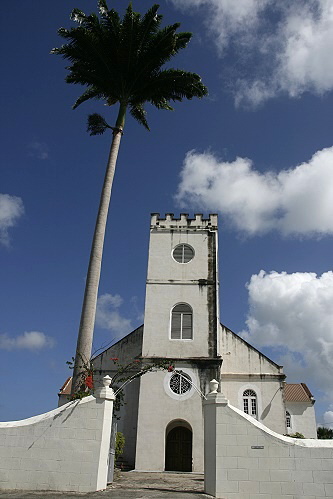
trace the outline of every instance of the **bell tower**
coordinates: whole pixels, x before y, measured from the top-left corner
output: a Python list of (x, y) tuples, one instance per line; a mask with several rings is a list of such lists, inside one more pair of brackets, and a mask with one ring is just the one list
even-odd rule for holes
[(155, 212), (151, 217), (149, 255), (147, 277), (142, 357), (195, 358), (215, 358), (219, 356), (218, 337), (219, 325), (218, 280), (218, 266), (217, 215), (213, 214), (206, 218), (197, 213), (194, 218), (189, 218), (187, 214), (181, 214), (179, 219), (170, 213), (163, 218)]
[(203, 431), (202, 398), (207, 392), (209, 381), (214, 378), (220, 379), (221, 359), (219, 349), (219, 324), (217, 242), (217, 215), (211, 215), (205, 219), (200, 213), (191, 218), (186, 214), (181, 214), (179, 219), (168, 213), (164, 218), (155, 212), (151, 217), (149, 252), (142, 351), (143, 362), (150, 363), (157, 359), (166, 359), (170, 364), (169, 372), (161, 371), (145, 374), (140, 380), (135, 469), (140, 470), (163, 471), (203, 471)]

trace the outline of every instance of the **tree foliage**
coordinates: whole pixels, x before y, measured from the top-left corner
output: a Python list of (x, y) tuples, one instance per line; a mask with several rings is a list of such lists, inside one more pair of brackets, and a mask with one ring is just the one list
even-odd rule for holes
[[(161, 28), (162, 15), (158, 14), (159, 5), (153, 5), (144, 16), (133, 11), (130, 3), (122, 19), (114, 9), (109, 10), (105, 0), (98, 0), (99, 16), (94, 13), (87, 15), (77, 8), (71, 12), (71, 19), (80, 25), (69, 29), (60, 28), (58, 33), (67, 42), (59, 48), (54, 48), (51, 53), (60, 55), (71, 62), (66, 69), (70, 72), (66, 77), (67, 83), (79, 84), (87, 87), (81, 96), (75, 101), (74, 108), (89, 99), (101, 99), (109, 106), (119, 103), (124, 105), (138, 122), (149, 129), (144, 105), (147, 101), (159, 109), (172, 110), (171, 101), (181, 101), (185, 98), (202, 97), (208, 93), (198, 74), (179, 69), (165, 68), (165, 64), (181, 50), (187, 46), (192, 36), (189, 32), (176, 32), (181, 25), (177, 23)], [(95, 129), (91, 120), (88, 128), (91, 134), (101, 134), (108, 126), (103, 118), (96, 123)]]
[(317, 430), (317, 438), (320, 439), (333, 439), (333, 429), (322, 427), (318, 427)]

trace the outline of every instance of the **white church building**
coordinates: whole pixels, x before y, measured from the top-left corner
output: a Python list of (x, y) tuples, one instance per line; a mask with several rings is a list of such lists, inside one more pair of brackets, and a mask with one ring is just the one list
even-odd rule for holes
[[(119, 364), (125, 365), (139, 358), (143, 364), (166, 358), (175, 369), (171, 371), (162, 370), (146, 374), (125, 386), (124, 404), (119, 411), (118, 431), (122, 431), (126, 440), (124, 458), (132, 469), (150, 471), (203, 471), (203, 419), (202, 396), (208, 393), (209, 381), (214, 378), (221, 382), (221, 389), (231, 405), (244, 411), (271, 429), (281, 434), (301, 433), (308, 438), (316, 438), (316, 427), (313, 397), (305, 384), (286, 385), (284, 369), (220, 323), (219, 308), (218, 237), (218, 217), (214, 213), (205, 219), (200, 213), (190, 219), (186, 213), (177, 218), (172, 214), (167, 214), (164, 219), (155, 213), (151, 215), (149, 252), (145, 306), (144, 324), (103, 352), (93, 360), (96, 378), (114, 374), (117, 367), (113, 359), (117, 358)], [(67, 382), (60, 393), (60, 403), (65, 402), (69, 387)]]

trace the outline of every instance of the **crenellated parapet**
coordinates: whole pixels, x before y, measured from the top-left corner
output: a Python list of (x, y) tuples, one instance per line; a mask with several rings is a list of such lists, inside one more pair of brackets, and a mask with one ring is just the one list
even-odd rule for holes
[(176, 218), (173, 213), (167, 213), (164, 218), (158, 213), (151, 213), (151, 228), (180, 229), (207, 229), (217, 230), (218, 220), (218, 214), (210, 214), (208, 218), (204, 218), (202, 214), (195, 214), (193, 218), (189, 218), (189, 215), (185, 213), (180, 213), (180, 218)]

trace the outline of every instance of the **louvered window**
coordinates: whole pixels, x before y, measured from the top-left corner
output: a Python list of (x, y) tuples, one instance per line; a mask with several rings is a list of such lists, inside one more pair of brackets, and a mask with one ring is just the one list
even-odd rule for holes
[(286, 426), (287, 428), (291, 428), (291, 416), (289, 412), (287, 410), (286, 413)]
[(243, 396), (243, 409), (245, 413), (250, 415), (256, 418), (257, 416), (257, 398), (256, 393), (252, 390), (249, 389), (244, 391)]
[(190, 306), (186, 304), (178, 304), (173, 308), (171, 318), (171, 339), (177, 339), (188, 340), (192, 339), (193, 335), (193, 326), (192, 328), (193, 317), (192, 310)]
[(192, 247), (186, 244), (179, 244), (174, 248), (173, 253), (173, 258), (179, 263), (187, 263), (193, 259), (194, 255), (194, 251)]

